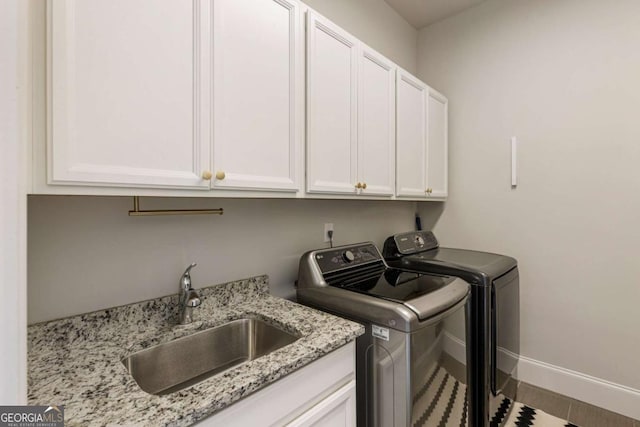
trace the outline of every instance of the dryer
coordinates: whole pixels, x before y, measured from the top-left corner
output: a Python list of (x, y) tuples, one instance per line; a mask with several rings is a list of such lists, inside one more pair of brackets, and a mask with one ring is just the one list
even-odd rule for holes
[(471, 250), (440, 247), (434, 234), (429, 231), (412, 231), (391, 236), (384, 242), (383, 255), (389, 266), (408, 271), (460, 277), (471, 285), (470, 302), (470, 329), (468, 333), (467, 348), (462, 348), (464, 341), (454, 330), (445, 331), (446, 341), (454, 350), (450, 352), (462, 359), (466, 352), (470, 354), (469, 367), (469, 401), (474, 410), (469, 424), (478, 427), (489, 426), (491, 417), (497, 410), (503, 395), (514, 400), (517, 388), (513, 376), (520, 356), (519, 275), (516, 259), (503, 255)]

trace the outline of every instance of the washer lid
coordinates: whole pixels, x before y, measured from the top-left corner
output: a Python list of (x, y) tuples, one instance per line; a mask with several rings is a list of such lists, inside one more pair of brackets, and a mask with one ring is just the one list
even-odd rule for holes
[(387, 269), (374, 277), (356, 278), (333, 284), (333, 286), (402, 304), (411, 310), (421, 320), (425, 320), (447, 309), (462, 300), (469, 291), (469, 285), (461, 279), (452, 277), (408, 272), (396, 269)]

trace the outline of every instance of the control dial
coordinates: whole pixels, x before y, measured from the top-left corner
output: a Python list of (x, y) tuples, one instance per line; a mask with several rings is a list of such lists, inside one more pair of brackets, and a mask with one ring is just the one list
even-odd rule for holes
[(348, 250), (346, 250), (342, 255), (343, 260), (349, 263), (353, 262), (355, 259), (355, 257), (352, 251)]
[(425, 243), (424, 238), (421, 236), (416, 236), (415, 238), (415, 242), (417, 246), (421, 248), (424, 247)]

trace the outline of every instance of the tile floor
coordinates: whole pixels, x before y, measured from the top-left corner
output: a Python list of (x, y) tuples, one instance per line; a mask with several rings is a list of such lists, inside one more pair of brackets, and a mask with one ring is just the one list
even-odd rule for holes
[(551, 415), (567, 420), (571, 423), (581, 427), (640, 427), (640, 420), (635, 420), (613, 412), (600, 408), (591, 405), (526, 383), (520, 382), (518, 388), (517, 401), (521, 402), (528, 406), (539, 409), (546, 412)]

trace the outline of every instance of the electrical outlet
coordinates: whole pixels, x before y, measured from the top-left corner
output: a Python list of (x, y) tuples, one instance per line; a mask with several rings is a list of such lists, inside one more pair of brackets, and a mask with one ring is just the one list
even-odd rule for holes
[(324, 242), (330, 242), (331, 239), (329, 237), (328, 232), (334, 230), (334, 226), (333, 223), (325, 223), (324, 226), (324, 235), (323, 233), (324, 238)]

